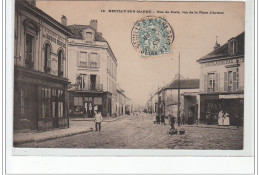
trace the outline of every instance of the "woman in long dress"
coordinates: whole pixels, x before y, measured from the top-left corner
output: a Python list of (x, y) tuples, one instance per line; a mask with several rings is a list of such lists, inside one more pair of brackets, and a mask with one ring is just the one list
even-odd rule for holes
[(223, 119), (222, 121), (224, 113), (223, 112), (221, 109), (218, 115), (218, 124), (219, 126), (223, 125)]
[(224, 121), (223, 125), (225, 126), (229, 126), (230, 124), (230, 120), (228, 112), (226, 112), (224, 116)]

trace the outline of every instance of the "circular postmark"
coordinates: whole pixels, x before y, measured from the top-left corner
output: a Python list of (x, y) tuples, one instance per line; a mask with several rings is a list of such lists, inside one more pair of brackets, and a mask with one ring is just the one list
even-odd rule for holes
[(142, 58), (147, 57), (166, 54), (171, 53), (171, 46), (174, 40), (174, 31), (173, 29), (164, 17), (146, 16), (148, 17), (142, 18), (143, 19), (137, 21), (132, 29), (131, 34), (131, 41), (134, 48), (140, 52)]

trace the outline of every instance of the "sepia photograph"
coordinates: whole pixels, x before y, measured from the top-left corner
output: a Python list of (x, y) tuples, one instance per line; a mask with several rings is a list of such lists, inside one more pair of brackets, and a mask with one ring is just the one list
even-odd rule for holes
[(245, 143), (245, 121), (253, 117), (245, 113), (244, 89), (245, 85), (245, 58), (245, 49), (246, 45), (245, 38), (247, 34), (245, 27), (245, 2), (240, 1), (204, 2), (149, 2), (127, 1), (78, 1), (44, 0), (14, 0), (14, 8), (13, 63), (14, 69), (13, 80), (13, 136), (12, 140), (14, 148), (67, 148), (90, 149), (134, 149), (177, 150), (243, 150)]

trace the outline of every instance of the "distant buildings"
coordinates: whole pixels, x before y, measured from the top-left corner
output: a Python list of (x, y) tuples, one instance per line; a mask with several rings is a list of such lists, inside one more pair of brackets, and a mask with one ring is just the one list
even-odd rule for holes
[(69, 48), (68, 52), (70, 57), (69, 62), (69, 80), (72, 84), (69, 90), (69, 110), (71, 116), (80, 116), (93, 117), (94, 110), (99, 110), (102, 112), (102, 116), (107, 117), (112, 116), (117, 113), (116, 100), (117, 90), (116, 86), (117, 78), (117, 60), (107, 41), (103, 38), (101, 33), (98, 32), (98, 24), (97, 20), (91, 20), (89, 25), (71, 25), (67, 27), (72, 31), (73, 35), (69, 38), (69, 42), (68, 44)]
[[(167, 85), (160, 89), (158, 92), (151, 96), (151, 97), (148, 101), (148, 110), (158, 113), (168, 116), (168, 112), (173, 112), (173, 116), (177, 117), (178, 105), (178, 93), (179, 81), (176, 75), (175, 79)], [(184, 110), (186, 121), (188, 116), (188, 112), (191, 111), (194, 118), (199, 118), (198, 114), (199, 94), (199, 88), (200, 80), (198, 79), (184, 79), (184, 77), (181, 77), (180, 82), (180, 110)], [(158, 102), (159, 100), (159, 104), (158, 106)]]
[(235, 113), (242, 117), (243, 117), (244, 103), (244, 32), (234, 37), (229, 39), (228, 42), (221, 46), (216, 41), (216, 44), (213, 51), (196, 61), (200, 64), (200, 78), (201, 82), (200, 87), (200, 111), (201, 121), (205, 120), (205, 113), (209, 111), (217, 123), (217, 118), (218, 112), (222, 109), (230, 114), (230, 123), (233, 124), (235, 123)]
[(14, 43), (14, 118), (13, 122), (14, 126), (14, 130), (47, 130), (55, 128), (61, 128), (68, 127), (67, 95), (68, 75), (68, 38), (71, 34), (70, 30), (65, 25), (58, 22), (38, 8), (37, 9), (35, 1), (24, 1), (18, 0), (15, 2)]
[(118, 87), (117, 89), (116, 100), (116, 116), (119, 116), (132, 113), (133, 108), (133, 104), (131, 99), (127, 98), (125, 94), (124, 95), (124, 90), (123, 90)]

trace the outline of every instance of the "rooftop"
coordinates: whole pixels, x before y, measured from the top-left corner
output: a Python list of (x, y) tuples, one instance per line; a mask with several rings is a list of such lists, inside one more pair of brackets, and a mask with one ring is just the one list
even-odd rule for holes
[(226, 43), (218, 48), (214, 50), (208, 54), (202, 57), (198, 60), (196, 61), (200, 62), (202, 61), (209, 60), (219, 58), (231, 57), (232, 56), (244, 55), (244, 32), (243, 32), (235, 37), (229, 39), (228, 41), (235, 39), (237, 42), (237, 53), (232, 55), (229, 53), (229, 49), (228, 46), (229, 42)]
[(79, 25), (73, 24), (75, 25), (69, 25), (68, 27), (72, 32), (73, 33), (71, 37), (70, 35), (70, 38), (79, 39), (83, 39), (82, 34), (81, 36), (81, 31), (84, 29), (89, 28), (93, 29), (95, 31), (95, 35), (94, 37), (95, 41), (107, 42), (106, 41), (102, 36), (101, 33), (97, 32), (96, 31), (96, 30), (89, 25)]

